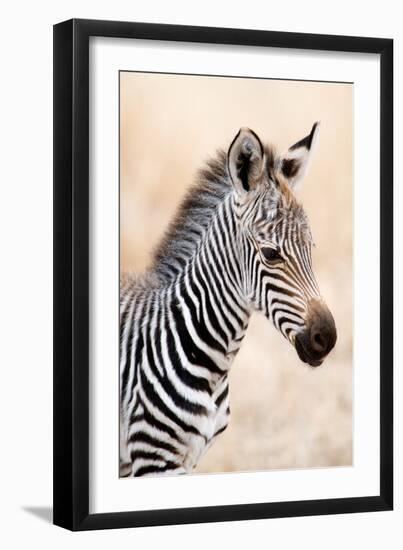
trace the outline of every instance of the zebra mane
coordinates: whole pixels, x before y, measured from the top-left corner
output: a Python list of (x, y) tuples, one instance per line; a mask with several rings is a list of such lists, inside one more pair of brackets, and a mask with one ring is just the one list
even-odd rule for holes
[(219, 150), (214, 158), (208, 160), (205, 167), (199, 171), (195, 184), (189, 189), (161, 241), (154, 251), (152, 264), (150, 269), (160, 281), (169, 281), (174, 278), (173, 265), (176, 273), (193, 254), (205, 232), (217, 207), (232, 190), (227, 170), (226, 154), (223, 150)]
[[(215, 156), (207, 161), (205, 167), (199, 170), (196, 183), (191, 186), (184, 198), (162, 239), (155, 249), (149, 272), (153, 274), (154, 279), (164, 283), (172, 281), (191, 257), (205, 233), (218, 206), (233, 189), (227, 169), (227, 154), (222, 150), (218, 150)], [(277, 161), (276, 150), (271, 146), (264, 146), (267, 173), (272, 174)]]

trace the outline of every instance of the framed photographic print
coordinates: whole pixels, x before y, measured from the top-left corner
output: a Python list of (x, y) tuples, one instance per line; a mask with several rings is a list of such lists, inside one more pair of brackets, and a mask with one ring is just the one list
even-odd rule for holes
[(336, 36), (72, 19), (54, 26), (54, 524), (78, 530), (389, 510), (393, 507), (393, 289), (392, 270), (393, 228), (393, 43), (391, 39)]

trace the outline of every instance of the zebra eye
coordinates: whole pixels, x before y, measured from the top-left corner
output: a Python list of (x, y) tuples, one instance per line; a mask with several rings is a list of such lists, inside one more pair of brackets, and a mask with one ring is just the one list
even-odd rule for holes
[(283, 258), (282, 257), (280, 253), (275, 249), (270, 247), (263, 247), (265, 248), (261, 248), (261, 251), (263, 256), (265, 260), (271, 263), (276, 263), (281, 262)]

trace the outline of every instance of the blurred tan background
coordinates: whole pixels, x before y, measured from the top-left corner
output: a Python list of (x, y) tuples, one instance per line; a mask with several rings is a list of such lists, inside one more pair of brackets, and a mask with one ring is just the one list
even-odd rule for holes
[(203, 162), (219, 148), (227, 149), (240, 126), (250, 126), (265, 142), (272, 142), (282, 151), (309, 133), (314, 121), (321, 120), (321, 134), (308, 173), (298, 193), (309, 217), (316, 246), (313, 252), (314, 270), (323, 295), (335, 318), (339, 341), (321, 368), (313, 369), (300, 362), (295, 351), (264, 317), (254, 314), (241, 350), (234, 362), (230, 375), (231, 420), (229, 426), (198, 465), (196, 472), (212, 472), (300, 468), (348, 465), (352, 463), (352, 85), (344, 84), (210, 77), (146, 74), (123, 72), (120, 78), (121, 100), (120, 104), (121, 270), (140, 272), (149, 264), (153, 247), (158, 243), (184, 194)]

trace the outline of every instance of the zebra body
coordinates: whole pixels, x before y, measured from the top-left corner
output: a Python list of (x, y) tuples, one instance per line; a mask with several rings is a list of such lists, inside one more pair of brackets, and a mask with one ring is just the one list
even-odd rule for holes
[[(229, 403), (228, 370), (240, 346), (247, 327), (250, 312), (234, 279), (232, 301), (220, 294), (219, 288), (230, 282), (221, 279), (216, 266), (225, 263), (224, 254), (227, 249), (212, 251), (217, 238), (218, 225), (211, 224), (200, 247), (197, 260), (161, 287), (159, 281), (151, 278), (128, 277), (122, 283), (122, 298), (121, 313), (123, 321), (121, 364), (121, 441), (126, 441), (125, 472), (131, 464), (131, 473), (137, 475), (154, 474), (161, 470), (162, 462), (156, 458), (161, 455), (170, 467), (167, 472), (190, 472), (211, 444), (214, 438), (226, 428), (229, 420)], [(203, 270), (204, 275), (197, 279), (195, 271)], [(157, 434), (157, 441), (148, 437)], [(208, 260), (214, 258), (215, 264)]]
[(335, 344), (335, 332), (333, 320), (322, 300), (311, 269), (311, 235), (305, 214), (293, 195), (292, 185), (298, 174), (303, 172), (316, 129), (315, 125), (311, 134), (291, 148), (285, 157), (277, 157), (270, 148), (264, 149), (256, 135), (249, 130), (240, 130), (227, 155), (220, 153), (199, 176), (199, 183), (189, 193), (154, 257), (153, 264), (144, 276), (125, 275), (121, 280), (120, 368), (120, 476), (139, 476), (191, 472), (217, 436), (225, 430), (229, 421), (229, 369), (242, 343), (251, 314), (256, 310), (262, 311), (294, 346), (302, 360), (316, 366)]

